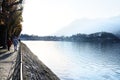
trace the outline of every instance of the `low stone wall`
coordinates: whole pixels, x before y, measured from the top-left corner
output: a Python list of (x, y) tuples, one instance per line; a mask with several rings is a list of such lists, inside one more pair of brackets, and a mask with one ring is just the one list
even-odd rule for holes
[(22, 60), (23, 66), (22, 64), (23, 68), (23, 72), (22, 70), (23, 74), (23, 80), (60, 80), (51, 70), (40, 61), (37, 57), (38, 56), (35, 56), (25, 44), (21, 43), (21, 48), (22, 58), (23, 62)]

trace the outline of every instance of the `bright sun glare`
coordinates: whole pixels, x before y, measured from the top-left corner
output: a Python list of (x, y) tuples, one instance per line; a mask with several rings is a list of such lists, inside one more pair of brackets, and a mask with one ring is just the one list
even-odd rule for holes
[(99, 18), (105, 18), (118, 15), (120, 14), (120, 4), (119, 6), (120, 1), (118, 0), (85, 0), (26, 0), (24, 6), (23, 16), (24, 22), (22, 23), (23, 25), (23, 29), (22, 33), (33, 34), (42, 36), (46, 35), (50, 35), (59, 30), (68, 25), (73, 21), (77, 19), (86, 18), (92, 19)]

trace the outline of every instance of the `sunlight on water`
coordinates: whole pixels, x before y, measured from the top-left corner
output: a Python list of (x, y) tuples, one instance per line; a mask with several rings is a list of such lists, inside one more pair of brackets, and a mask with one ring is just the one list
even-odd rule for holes
[(33, 53), (38, 56), (38, 58), (54, 72), (62, 80), (119, 80), (120, 78), (120, 45), (118, 44), (100, 44), (84, 43), (66, 42), (61, 42), (43, 41), (22, 41), (27, 44), (30, 49), (31, 49)]

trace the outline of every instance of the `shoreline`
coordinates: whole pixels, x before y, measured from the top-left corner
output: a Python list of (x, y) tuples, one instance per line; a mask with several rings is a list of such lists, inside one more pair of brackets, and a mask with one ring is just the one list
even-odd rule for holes
[(26, 45), (27, 44), (21, 43), (20, 47), (21, 45), (21, 48), (22, 60), (23, 58), (22, 62), (23, 66), (23, 80), (28, 80), (32, 79), (37, 80), (60, 80), (46, 65), (38, 59), (38, 57), (33, 53), (31, 51)]

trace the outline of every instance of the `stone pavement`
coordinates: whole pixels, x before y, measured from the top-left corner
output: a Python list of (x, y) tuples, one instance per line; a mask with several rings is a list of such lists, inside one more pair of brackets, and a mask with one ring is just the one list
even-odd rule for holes
[(14, 70), (14, 66), (16, 62), (17, 55), (18, 53), (13, 51), (13, 47), (12, 45), (11, 49), (12, 48), (10, 51), (4, 50), (6, 49), (1, 49), (0, 52), (0, 80), (8, 80), (8, 79), (11, 75)]
[(8, 51), (4, 49), (0, 50), (0, 80), (60, 80), (53, 72), (38, 59), (37, 56), (34, 55), (25, 44), (21, 43), (18, 51), (14, 52), (13, 46), (12, 46), (10, 51)]

